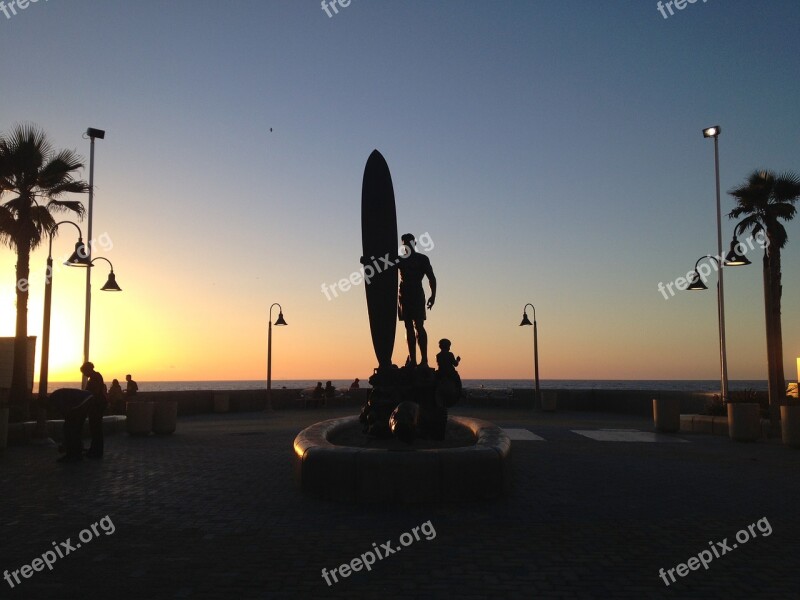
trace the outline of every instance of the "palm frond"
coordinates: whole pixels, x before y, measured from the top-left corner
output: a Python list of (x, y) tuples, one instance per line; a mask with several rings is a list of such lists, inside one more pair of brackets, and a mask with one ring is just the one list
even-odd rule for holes
[(55, 186), (47, 190), (46, 196), (50, 198), (54, 198), (64, 193), (88, 193), (89, 189), (89, 184), (83, 181), (78, 181), (70, 179), (70, 180)]
[(49, 190), (73, 179), (71, 173), (83, 167), (82, 159), (75, 152), (67, 150), (61, 150), (59, 153), (45, 164), (40, 171), (38, 177), (38, 186), (44, 190)]
[(46, 206), (37, 206), (32, 207), (30, 214), (30, 246), (32, 250), (37, 248), (45, 236), (55, 229), (56, 222)]
[(792, 172), (784, 172), (776, 179), (773, 192), (774, 197), (776, 202), (781, 203), (795, 203), (800, 197), (800, 175)]
[(82, 219), (86, 211), (83, 205), (80, 201), (67, 201), (51, 200), (47, 205), (47, 210), (58, 212), (62, 212), (71, 211), (75, 213)]
[(735, 234), (738, 236), (749, 231), (754, 235), (756, 235), (765, 229), (759, 218), (755, 215), (749, 215), (739, 222), (734, 229)]
[(52, 153), (52, 147), (43, 130), (31, 123), (17, 124), (4, 138), (5, 144), (5, 158), (12, 177), (20, 183), (26, 179), (25, 175), (31, 172), (37, 173), (46, 160)]
[(771, 214), (778, 218), (788, 221), (793, 219), (797, 211), (796, 207), (788, 203), (783, 202), (769, 205)]
[(16, 222), (13, 214), (11, 210), (5, 206), (0, 206), (0, 243), (9, 247), (13, 247), (14, 234), (16, 230)]

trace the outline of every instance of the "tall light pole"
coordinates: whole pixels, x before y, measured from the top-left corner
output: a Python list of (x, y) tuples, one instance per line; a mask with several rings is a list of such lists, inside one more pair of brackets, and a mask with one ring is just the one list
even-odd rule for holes
[[(718, 311), (720, 346), (720, 363), (722, 387), (721, 391), (723, 404), (728, 400), (728, 385), (725, 328), (724, 293), (724, 270), (720, 264), (717, 289), (718, 301)], [(718, 125), (703, 129), (703, 138), (713, 138), (714, 142), (715, 168), (716, 192), (717, 232), (717, 256), (722, 258), (722, 239), (721, 216), (720, 187), (719, 162), (718, 139), (721, 129)]]
[[(105, 135), (105, 131), (89, 127), (85, 133), (90, 139), (90, 164), (89, 181), (88, 232), (88, 258), (91, 263), (91, 249), (93, 244), (92, 231), (93, 202), (94, 188), (93, 177), (94, 179), (94, 161), (95, 139), (104, 139)], [(91, 269), (87, 269), (86, 279), (85, 302), (84, 357), (84, 363), (89, 361), (90, 319), (91, 321)], [(85, 387), (87, 378), (84, 374), (82, 377), (82, 387)]]
[(283, 326), (287, 325), (282, 313), (282, 307), (277, 303), (273, 303), (270, 308), (269, 315), (268, 340), (268, 350), (267, 373), (267, 401), (266, 410), (272, 410), (271, 395), (271, 372), (272, 326), (272, 309), (277, 305), (279, 309), (279, 315), (275, 323), (276, 326)]
[(38, 402), (37, 423), (33, 438), (46, 443), (52, 442), (47, 434), (47, 409), (46, 404), (48, 383), (49, 349), (53, 267), (52, 254), (52, 246), (53, 238), (59, 226), (67, 223), (75, 226), (79, 234), (79, 238), (73, 253), (65, 263), (66, 265), (87, 267), (91, 266), (88, 257), (88, 253), (84, 244), (80, 227), (72, 221), (63, 221), (55, 224), (49, 235), (49, 240), (45, 282), (44, 305), (42, 336), (42, 351), (40, 369)]
[[(540, 396), (540, 388), (538, 362), (538, 333), (535, 312), (535, 308), (530, 302), (524, 306), (523, 318), (519, 326), (528, 326), (533, 325), (534, 347), (534, 364), (535, 386), (535, 402), (537, 406), (540, 406), (541, 399)], [(527, 315), (526, 309), (528, 306), (532, 307), (534, 319), (532, 324)]]

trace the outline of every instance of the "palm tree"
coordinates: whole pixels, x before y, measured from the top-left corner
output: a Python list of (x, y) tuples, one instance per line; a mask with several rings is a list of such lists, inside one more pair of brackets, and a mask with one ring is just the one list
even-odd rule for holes
[(25, 418), (27, 410), (27, 314), (30, 253), (53, 231), (56, 222), (52, 213), (70, 211), (82, 217), (85, 210), (81, 202), (62, 200), (63, 195), (69, 193), (86, 193), (89, 188), (87, 183), (74, 177), (74, 172), (83, 167), (82, 160), (75, 152), (67, 150), (55, 151), (43, 130), (32, 124), (18, 124), (7, 134), (0, 134), (0, 201), (5, 194), (12, 197), (0, 204), (0, 241), (16, 252), (16, 321), (13, 370), (9, 404), (15, 410), (16, 418)]
[(781, 313), (781, 252), (788, 240), (787, 232), (780, 220), (790, 221), (796, 214), (794, 203), (800, 198), (800, 175), (788, 172), (777, 175), (770, 170), (753, 171), (744, 184), (728, 192), (737, 200), (737, 205), (729, 214), (729, 218), (738, 218), (745, 215), (735, 228), (736, 235), (749, 231), (766, 237), (767, 245), (763, 259), (763, 274), (765, 306), (770, 414), (773, 427), (777, 425), (779, 417), (779, 407), (787, 396), (783, 365)]

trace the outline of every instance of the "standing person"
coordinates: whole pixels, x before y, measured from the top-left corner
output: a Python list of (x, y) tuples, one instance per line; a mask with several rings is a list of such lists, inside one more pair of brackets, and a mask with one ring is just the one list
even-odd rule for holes
[(113, 379), (108, 392), (108, 399), (112, 410), (119, 411), (123, 414), (125, 413), (124, 407), (125, 398), (120, 384), (117, 379)]
[(424, 277), (428, 278), (431, 294), (427, 302), (427, 308), (431, 310), (435, 302), (437, 287), (437, 283), (428, 257), (415, 251), (416, 240), (413, 234), (407, 233), (401, 237), (402, 244), (407, 248), (407, 254), (398, 259), (397, 266), (400, 272), (398, 315), (399, 320), (404, 322), (406, 331), (406, 337), (409, 353), (408, 363), (412, 366), (416, 366), (416, 345), (419, 344), (421, 358), (420, 366), (428, 366), (427, 345), (427, 334), (423, 324), (426, 318), (426, 301), (422, 281)]
[(354, 382), (350, 384), (350, 390), (355, 390), (360, 389), (360, 387), (359, 382), (360, 382), (359, 378), (355, 378)]
[(135, 395), (138, 391), (138, 384), (133, 380), (131, 375), (127, 373), (126, 378), (127, 384), (126, 388), (126, 392), (129, 397)]
[(81, 373), (87, 377), (86, 391), (90, 392), (91, 396), (88, 401), (88, 408), (87, 412), (91, 437), (91, 444), (86, 457), (98, 459), (102, 458), (104, 449), (103, 426), (103, 413), (108, 403), (106, 388), (102, 375), (94, 369), (94, 365), (90, 362), (85, 362), (81, 368)]

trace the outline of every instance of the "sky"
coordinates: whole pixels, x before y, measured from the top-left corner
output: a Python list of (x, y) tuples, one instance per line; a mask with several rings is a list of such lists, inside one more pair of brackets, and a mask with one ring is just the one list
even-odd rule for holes
[[(519, 327), (524, 304), (534, 304), (538, 326), (540, 375), (544, 379), (714, 379), (720, 377), (715, 274), (709, 276), (709, 292), (662, 294), (657, 286), (687, 274), (701, 255), (716, 254), (714, 146), (700, 131), (718, 124), (724, 245), (733, 233), (731, 190), (757, 168), (800, 172), (800, 5), (791, 1), (708, 0), (663, 13), (649, 0), (604, 2), (577, 0), (498, 2), (353, 0), (326, 12), (317, 0), (164, 1), (48, 0), (0, 17), (0, 132), (26, 121), (42, 126), (56, 147), (76, 150), (89, 162), (88, 126), (107, 131), (95, 146), (94, 251), (112, 262), (122, 294), (99, 291), (109, 271), (102, 261), (94, 268), (90, 357), (108, 380), (131, 373), (140, 381), (265, 379), (270, 305), (280, 303), (288, 326), (273, 328), (273, 379), (366, 379), (377, 364), (371, 344), (363, 283), (334, 297), (322, 289), (360, 269), (360, 198), (364, 164), (374, 148), (384, 154), (392, 173), (400, 233), (427, 234), (439, 293), (425, 324), (433, 347), (442, 336), (452, 340), (462, 378), (530, 378), (533, 370), (532, 328)], [(748, 255), (754, 264), (724, 272), (729, 379), (767, 379), (761, 248)], [(54, 271), (50, 381), (77, 379), (82, 358), (85, 274), (59, 265)], [(783, 253), (783, 335), (786, 377), (793, 381), (800, 349), (800, 218), (787, 225), (789, 242)], [(0, 247), (0, 335), (14, 334), (14, 253)], [(41, 335), (46, 244), (31, 259), (30, 335)], [(62, 226), (52, 246), (58, 266), (76, 243), (74, 227)], [(403, 327), (398, 327), (393, 359), (402, 365), (406, 355)]]

